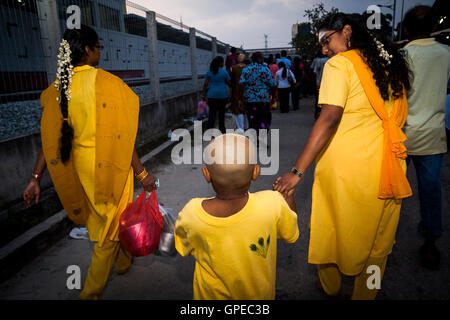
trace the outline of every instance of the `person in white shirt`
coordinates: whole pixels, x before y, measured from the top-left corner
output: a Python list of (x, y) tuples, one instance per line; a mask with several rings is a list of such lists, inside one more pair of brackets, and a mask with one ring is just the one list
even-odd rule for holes
[(442, 235), (442, 206), (441, 175), (443, 160), (443, 156), (447, 151), (446, 134), (444, 120), (447, 89), (447, 83), (450, 77), (450, 47), (439, 43), (430, 36), (432, 29), (431, 8), (427, 6), (417, 6), (406, 13), (403, 24), (404, 33), (410, 42), (404, 48), (409, 58), (410, 67), (413, 74), (412, 81), (412, 87), (408, 94), (408, 114), (404, 129), (407, 139), (405, 143), (408, 155), (407, 163), (413, 162), (417, 174), (421, 219), (419, 226), (419, 231), (425, 238), (425, 242), (420, 250), (421, 265), (429, 269), (435, 270), (439, 268), (440, 254), (434, 241)]
[(278, 65), (280, 69), (276, 72), (275, 79), (276, 84), (278, 88), (278, 93), (280, 105), (280, 112), (285, 113), (289, 112), (289, 96), (291, 89), (291, 84), (295, 84), (296, 80), (294, 75), (291, 70), (289, 70), (283, 62), (279, 62)]
[(320, 89), (320, 86), (324, 67), (326, 63), (329, 59), (329, 57), (325, 56), (322, 52), (318, 52), (317, 56), (316, 57), (313, 61), (311, 65), (311, 67), (316, 76), (316, 84), (317, 90), (315, 96), (315, 111), (314, 118), (316, 119), (319, 117), (321, 109), (318, 105), (318, 93)]

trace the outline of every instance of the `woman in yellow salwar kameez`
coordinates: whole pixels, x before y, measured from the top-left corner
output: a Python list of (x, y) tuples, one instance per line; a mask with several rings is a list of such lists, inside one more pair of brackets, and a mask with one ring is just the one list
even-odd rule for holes
[(412, 194), (405, 172), (406, 149), (403, 144), (406, 139), (401, 130), (407, 115), (407, 106), (405, 90), (409, 90), (409, 70), (404, 56), (389, 41), (379, 40), (347, 15), (340, 13), (326, 16), (319, 27), (319, 40), (325, 53), (331, 58), (325, 66), (319, 96), (322, 112), (311, 133), (306, 145), (291, 171), (275, 181), (274, 188), (284, 194), (293, 192), (309, 166), (316, 158), (315, 178), (312, 193), (312, 205), (308, 262), (317, 265), (321, 288), (330, 296), (338, 296), (341, 286), (341, 274), (355, 277), (352, 299), (374, 299), (386, 266), (387, 257), (391, 252), (395, 239), (402, 199)]
[(24, 193), (24, 198), (30, 206), (32, 200), (38, 201), (40, 190), (39, 181), (40, 177), (47, 166), (59, 197), (69, 217), (77, 224), (86, 225), (90, 238), (95, 244), (91, 262), (80, 299), (96, 299), (100, 298), (111, 269), (115, 263), (116, 272), (122, 274), (131, 266), (131, 256), (120, 244), (118, 237), (119, 219), (126, 206), (133, 201), (134, 172), (146, 191), (153, 191), (155, 177), (148, 174), (140, 161), (134, 148), (138, 123), (139, 99), (122, 80), (103, 70), (94, 68), (99, 63), (100, 49), (97, 32), (84, 25), (80, 29), (67, 30), (63, 37), (59, 54), (57, 80), (41, 94), (41, 102), (43, 109), (41, 124), (42, 149), (38, 157), (31, 180)]

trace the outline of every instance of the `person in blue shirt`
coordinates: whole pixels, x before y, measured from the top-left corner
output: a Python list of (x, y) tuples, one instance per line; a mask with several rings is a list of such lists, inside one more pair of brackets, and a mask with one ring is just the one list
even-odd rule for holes
[(271, 91), (274, 98), (275, 88), (275, 84), (271, 72), (268, 67), (263, 64), (264, 60), (263, 55), (259, 52), (254, 52), (251, 58), (252, 62), (250, 65), (243, 69), (239, 83), (242, 89), (241, 91), (242, 95), (240, 100), (245, 104), (246, 108), (249, 125), (249, 128), (254, 129), (259, 133), (259, 129), (270, 129), (271, 121), (271, 112), (270, 108), (271, 104), (270, 95)]
[(202, 99), (203, 100), (208, 102), (209, 108), (208, 129), (215, 126), (216, 115), (218, 112), (219, 122), (219, 129), (222, 133), (226, 133), (225, 124), (225, 108), (229, 98), (229, 92), (228, 87), (231, 87), (231, 79), (229, 73), (224, 68), (224, 58), (220, 56), (215, 57), (210, 64), (210, 68), (206, 73)]
[(291, 68), (292, 62), (287, 57), (287, 52), (286, 50), (282, 50), (281, 53), (281, 58), (277, 60), (277, 65), (281, 62), (283, 62), (288, 70), (292, 69)]

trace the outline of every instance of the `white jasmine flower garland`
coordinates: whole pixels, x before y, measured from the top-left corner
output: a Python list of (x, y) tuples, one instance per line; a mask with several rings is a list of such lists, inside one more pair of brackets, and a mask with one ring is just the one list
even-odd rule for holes
[[(73, 67), (71, 63), (71, 53), (70, 46), (67, 40), (63, 39), (60, 44), (58, 57), (57, 72), (55, 83), (55, 87), (59, 90), (64, 92), (67, 98), (67, 101), (70, 101), (71, 97), (71, 87), (73, 71)], [(58, 97), (57, 100), (61, 100)], [(60, 89), (62, 85), (62, 90)]]
[(384, 44), (379, 41), (375, 37), (374, 40), (377, 46), (379, 52), (380, 52), (379, 56), (383, 58), (386, 62), (388, 66), (391, 62), (392, 61), (390, 61), (393, 56), (389, 54), (387, 50), (384, 49)]

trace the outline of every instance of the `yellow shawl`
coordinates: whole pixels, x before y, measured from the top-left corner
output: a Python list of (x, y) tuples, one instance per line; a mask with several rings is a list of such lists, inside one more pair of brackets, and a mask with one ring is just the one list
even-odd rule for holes
[[(139, 99), (129, 87), (119, 78), (99, 68), (96, 78), (96, 134), (95, 201), (112, 203), (117, 204), (121, 197), (129, 171), (138, 127), (139, 105)], [(60, 200), (70, 219), (77, 224), (86, 224), (89, 212), (88, 200), (85, 195), (80, 181), (74, 168), (71, 157), (67, 163), (63, 164), (60, 158), (60, 141), (62, 121), (62, 116), (59, 103), (56, 99), (59, 93), (53, 84), (41, 94), (41, 103), (43, 110), (41, 122), (41, 131), (42, 147), (47, 166), (55, 188)]]
[(405, 89), (401, 98), (395, 100), (393, 109), (390, 117), (385, 107), (384, 102), (373, 77), (373, 73), (363, 59), (359, 51), (354, 50), (338, 53), (351, 61), (371, 105), (379, 117), (381, 118), (384, 130), (383, 153), (380, 184), (378, 197), (381, 199), (387, 199), (394, 198), (399, 199), (408, 197), (412, 195), (412, 191), (408, 181), (399, 160), (407, 157), (404, 142), (407, 138), (401, 129), (406, 121), (408, 110), (406, 94)]

